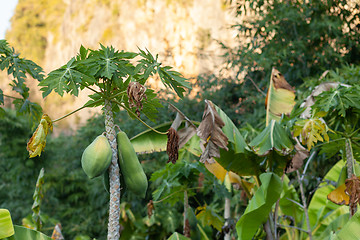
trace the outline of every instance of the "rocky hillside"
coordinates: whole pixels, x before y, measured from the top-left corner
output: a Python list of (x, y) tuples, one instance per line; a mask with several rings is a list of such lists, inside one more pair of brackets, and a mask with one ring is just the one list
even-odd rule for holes
[[(12, 21), (11, 29), (7, 33), (6, 37), (10, 44), (21, 53), (23, 57), (36, 61), (48, 72), (61, 66), (77, 53), (81, 44), (87, 47), (98, 48), (100, 43), (128, 51), (137, 51), (137, 47), (149, 49), (153, 54), (159, 54), (159, 58), (163, 63), (171, 65), (187, 77), (191, 78), (206, 72), (215, 72), (217, 67), (221, 64), (221, 49), (215, 40), (219, 40), (231, 45), (234, 32), (228, 28), (234, 21), (232, 7), (223, 0), (204, 0), (200, 1), (192, 0), (19, 0)], [(83, 104), (87, 101), (85, 92), (82, 97), (75, 101), (71, 96), (66, 96), (63, 100), (56, 96), (50, 96), (43, 105), (45, 110), (57, 108), (57, 112), (49, 111), (53, 119)], [(78, 118), (72, 120), (70, 126), (84, 121)], [(162, 87), (160, 83), (152, 82), (154, 88)], [(84, 113), (80, 115), (85, 118), (89, 116)]]

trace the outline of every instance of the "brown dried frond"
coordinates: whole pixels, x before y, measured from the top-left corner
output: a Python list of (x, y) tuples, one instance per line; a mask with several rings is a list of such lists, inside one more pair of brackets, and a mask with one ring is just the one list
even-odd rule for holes
[(151, 199), (147, 205), (147, 212), (148, 218), (151, 218), (152, 214), (153, 216), (154, 208), (154, 204), (152, 200)]
[(357, 203), (359, 203), (360, 197), (360, 182), (359, 178), (354, 175), (350, 178), (348, 180), (347, 178), (345, 183), (346, 187), (345, 193), (350, 197), (349, 201), (350, 213), (352, 217), (356, 212), (357, 208)]
[(136, 107), (136, 111), (135, 111), (138, 116), (140, 116), (140, 110), (142, 110), (143, 106), (142, 102), (143, 100), (147, 100), (147, 97), (145, 93), (147, 88), (138, 82), (130, 82), (127, 89), (128, 100), (130, 108)]
[(177, 131), (173, 128), (172, 127), (168, 130), (167, 137), (168, 137), (167, 146), (166, 150), (169, 157), (168, 163), (169, 162), (173, 162), (171, 163), (175, 164), (178, 158), (179, 142), (179, 137)]

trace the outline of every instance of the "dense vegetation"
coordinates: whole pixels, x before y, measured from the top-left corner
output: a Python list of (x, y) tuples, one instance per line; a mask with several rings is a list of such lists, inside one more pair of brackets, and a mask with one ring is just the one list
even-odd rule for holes
[[(296, 87), (298, 99), (294, 110), (299, 110), (300, 103), (322, 82), (339, 82), (355, 86), (359, 82), (360, 76), (359, 58), (360, 50), (358, 24), (360, 13), (352, 10), (360, 6), (346, 7), (347, 1), (312, 1), (308, 3), (273, 1), (271, 5), (266, 2), (250, 0), (247, 8), (239, 0), (238, 9), (239, 16), (243, 11), (254, 11), (259, 18), (234, 26), (238, 29), (239, 37), (248, 37), (253, 40), (234, 49), (224, 48), (229, 51), (224, 57), (229, 67), (237, 71), (235, 79), (210, 76), (199, 76), (197, 85), (201, 90), (195, 98), (172, 102), (194, 121), (200, 121), (203, 109), (203, 100), (209, 99), (222, 109), (237, 126), (247, 142), (251, 142), (265, 127), (264, 95), (260, 92), (266, 92), (272, 67), (277, 67), (291, 85)], [(50, 235), (55, 223), (61, 222), (65, 239), (87, 239), (91, 238), (104, 239), (107, 231), (107, 223), (109, 195), (104, 189), (102, 176), (90, 181), (81, 169), (80, 161), (83, 150), (93, 139), (104, 131), (104, 117), (100, 115), (95, 116), (71, 136), (61, 135), (49, 139), (44, 153), (40, 157), (29, 158), (25, 147), (33, 129), (27, 118), (18, 115), (14, 110), (1, 111), (0, 126), (0, 174), (1, 178), (0, 191), (0, 207), (10, 209), (14, 223), (21, 225), (24, 217), (31, 219), (31, 208), (36, 179), (41, 168), (45, 168), (44, 198), (41, 207), (41, 214), (44, 225), (42, 231)], [(199, 157), (183, 150), (180, 154), (180, 161), (173, 165), (167, 163), (167, 156), (162, 153), (156, 153), (140, 155), (140, 160), (151, 185), (145, 199), (141, 200), (125, 190), (121, 200), (121, 223), (124, 228), (121, 238), (129, 239), (131, 234), (134, 239), (164, 239), (174, 232), (183, 232), (182, 216), (184, 191), (188, 193), (190, 209), (188, 213), (189, 225), (191, 229), (191, 239), (203, 239), (204, 233), (211, 239), (223, 237), (224, 218), (222, 217), (224, 196), (231, 199), (233, 214), (229, 221), (233, 226), (243, 213), (248, 203), (245, 189), (235, 190), (233, 195), (198, 161)], [(333, 143), (316, 145), (312, 150), (317, 155), (311, 162), (304, 178), (306, 198), (308, 203), (325, 175), (341, 159), (346, 159), (345, 142), (337, 143), (346, 139), (352, 139), (354, 159), (358, 159), (360, 151), (358, 143), (359, 115), (359, 104), (351, 100), (360, 98), (356, 92), (349, 92), (344, 88), (340, 88), (339, 100), (350, 99), (344, 106), (330, 105), (328, 109), (319, 103), (313, 108), (330, 113), (323, 116), (325, 121), (334, 132), (328, 132)], [(131, 137), (143, 131), (145, 127), (132, 118), (124, 110), (115, 115), (116, 123)], [(158, 114), (157, 123), (172, 121), (175, 115), (164, 107)], [(294, 127), (300, 113), (294, 111), (291, 117), (283, 119), (282, 124)], [(154, 199), (155, 215), (148, 217), (146, 206), (150, 199)], [(265, 238), (265, 231), (260, 229), (256, 233), (256, 239)], [(318, 79), (325, 70), (331, 70), (325, 77)], [(293, 173), (288, 176), (293, 183), (297, 176)], [(324, 102), (329, 96), (325, 94), (318, 98)], [(295, 189), (299, 192), (299, 183), (294, 182)], [(279, 230), (280, 234), (284, 234), (286, 230)], [(244, 73), (244, 80), (239, 80)]]

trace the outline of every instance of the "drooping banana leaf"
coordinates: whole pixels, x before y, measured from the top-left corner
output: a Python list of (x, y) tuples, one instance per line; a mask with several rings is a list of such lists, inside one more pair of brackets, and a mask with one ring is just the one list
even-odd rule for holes
[[(131, 138), (131, 142), (134, 148), (137, 153), (146, 153), (157, 152), (166, 151), (167, 139), (167, 135), (165, 135), (159, 134), (150, 129), (148, 129)], [(153, 128), (159, 131), (166, 132), (170, 127), (172, 123), (173, 122), (166, 122), (155, 127)]]
[(279, 198), (282, 191), (282, 183), (280, 179), (276, 174), (270, 172), (268, 173), (264, 173), (260, 175), (261, 186), (250, 201), (244, 213), (236, 224), (236, 228), (239, 240), (243, 240), (252, 239), (252, 238), (261, 224), (265, 223), (268, 217), (273, 205), (277, 200)]
[(12, 236), (14, 233), (14, 229), (10, 213), (7, 209), (0, 209), (0, 239), (1, 239)]

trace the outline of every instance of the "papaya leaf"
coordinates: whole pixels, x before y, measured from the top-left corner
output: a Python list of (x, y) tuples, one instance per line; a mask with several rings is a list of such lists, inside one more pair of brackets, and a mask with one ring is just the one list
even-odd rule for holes
[(294, 148), (294, 146), (285, 130), (279, 123), (274, 120), (272, 120), (270, 124), (256, 137), (249, 143), (249, 145), (257, 155), (262, 156), (268, 155), (271, 151), (275, 151), (281, 155), (288, 155)]
[(14, 228), (11, 217), (10, 212), (6, 209), (0, 209), (0, 239), (6, 238), (12, 236), (14, 233)]
[(306, 119), (301, 119), (295, 122), (295, 124), (293, 128), (293, 136), (296, 137), (300, 136), (301, 141), (303, 145), (306, 145), (308, 150), (312, 150), (310, 149), (319, 141), (323, 142), (325, 141), (329, 142), (329, 137), (327, 133), (329, 130), (326, 124), (320, 118), (316, 117), (312, 118)]
[(206, 226), (211, 225), (212, 226), (219, 231), (221, 231), (221, 229), (224, 223), (224, 219), (217, 213), (215, 206), (211, 206), (205, 205), (204, 206), (200, 206), (196, 209), (195, 213), (198, 220), (203, 226)]
[(30, 240), (51, 240), (53, 239), (49, 237), (42, 233), (35, 230), (30, 229), (20, 226), (14, 225), (15, 234), (13, 236), (3, 239), (4, 240), (25, 240), (23, 239)]
[(176, 232), (172, 234), (167, 240), (190, 240), (190, 238), (188, 238), (183, 235), (179, 233)]
[(360, 233), (360, 211), (357, 211), (355, 215), (351, 217), (351, 218), (344, 226), (338, 234), (337, 232), (335, 239), (338, 240), (354, 240), (359, 239)]
[(269, 88), (266, 97), (265, 106), (266, 104), (266, 126), (273, 120), (279, 121), (282, 114), (290, 114), (295, 104), (295, 94), (293, 89), (287, 82), (284, 77), (279, 71), (272, 67), (272, 71), (271, 75)]
[(45, 97), (53, 91), (57, 92), (61, 97), (66, 92), (78, 96), (80, 84), (83, 80), (89, 79), (94, 82), (94, 78), (83, 73), (76, 69), (77, 63), (73, 57), (68, 63), (60, 68), (53, 71), (48, 74), (48, 77), (39, 83), (39, 86), (42, 86), (41, 91), (43, 91), (43, 97)]
[(347, 87), (350, 87), (350, 85), (342, 84), (338, 82), (324, 82), (326, 83), (322, 83), (315, 87), (313, 91), (311, 93), (304, 101), (300, 106), (301, 108), (305, 108), (304, 112), (300, 115), (301, 118), (306, 119), (311, 117), (311, 107), (314, 105), (315, 101), (315, 97), (321, 94), (322, 92), (331, 90), (332, 89), (337, 88), (339, 85)]
[(240, 218), (236, 225), (237, 234), (239, 239), (252, 239), (252, 238), (261, 224), (265, 223), (268, 217), (273, 205), (278, 199), (282, 191), (282, 183), (280, 178), (276, 174), (272, 173), (264, 173), (260, 175), (261, 186), (255, 193), (253, 197), (250, 201), (244, 213)]
[(205, 109), (203, 115), (202, 120), (197, 130), (197, 135), (207, 144), (200, 159), (200, 162), (206, 162), (213, 163), (213, 157), (220, 157), (220, 148), (228, 150), (227, 146), (228, 144), (228, 140), (227, 136), (223, 133), (221, 129), (225, 124), (219, 115), (215, 108), (213, 103), (209, 100), (205, 100)]
[(336, 88), (329, 91), (323, 92), (315, 98), (315, 103), (311, 109), (318, 111), (323, 111), (327, 112), (335, 110), (338, 114), (338, 115), (342, 117), (346, 117), (346, 110), (352, 107), (355, 108), (360, 109), (360, 93), (359, 95), (360, 90), (359, 86), (355, 86), (349, 87), (340, 85)]

